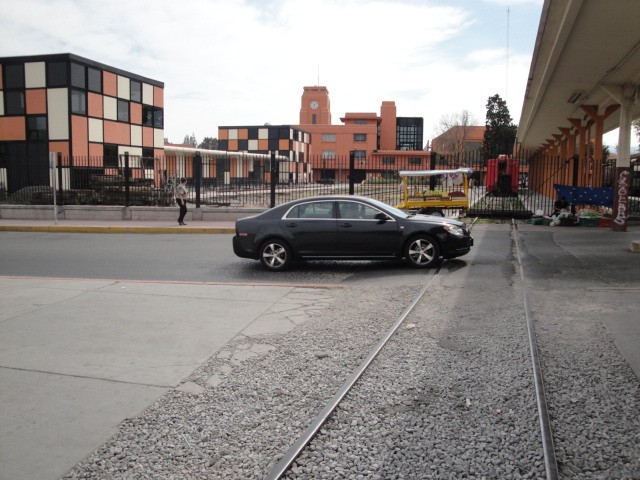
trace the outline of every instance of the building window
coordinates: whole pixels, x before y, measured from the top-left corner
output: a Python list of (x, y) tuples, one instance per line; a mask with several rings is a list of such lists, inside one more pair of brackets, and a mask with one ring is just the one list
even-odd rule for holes
[(366, 142), (366, 134), (362, 133), (355, 133), (354, 136), (354, 141), (357, 142)]
[(310, 123), (314, 124), (317, 124), (317, 116), (316, 114), (312, 114), (312, 122)]
[(137, 102), (141, 102), (142, 100), (142, 88), (141, 83), (137, 81), (131, 80), (130, 83), (130, 97), (131, 101)]
[(71, 62), (71, 86), (82, 89), (86, 89), (86, 70), (84, 66), (76, 63)]
[(22, 89), (25, 87), (24, 72), (24, 64), (19, 64), (17, 65), (5, 65), (4, 70), (4, 89)]
[(322, 159), (335, 159), (336, 155), (336, 154), (335, 150), (323, 150), (321, 156), (322, 154)]
[(77, 114), (86, 115), (87, 111), (86, 104), (86, 93), (83, 91), (71, 90), (71, 113)]
[(68, 85), (67, 62), (52, 62), (47, 64), (47, 87), (64, 87)]
[(25, 112), (25, 99), (24, 92), (20, 91), (4, 91), (5, 101), (5, 115), (23, 115)]
[(157, 109), (154, 109), (153, 118), (153, 124), (154, 128), (157, 128), (162, 129), (163, 127), (163, 110), (159, 108), (155, 108)]
[(117, 145), (107, 145), (105, 144), (103, 148), (104, 160), (104, 167), (109, 168), (118, 168), (118, 149)]
[(395, 164), (395, 157), (391, 156), (386, 156), (382, 157), (382, 164), (385, 165), (391, 165)]
[(129, 102), (125, 100), (120, 100), (120, 98), (117, 102), (117, 120), (123, 122), (129, 122)]
[(336, 140), (336, 134), (334, 133), (323, 133), (322, 136), (322, 141), (325, 142), (335, 142)]
[(357, 119), (353, 122), (356, 124), (361, 125), (366, 125), (368, 124), (367, 120), (361, 119)]
[(148, 126), (156, 128), (163, 128), (163, 109), (151, 106), (143, 105), (142, 110), (142, 123), (144, 126)]
[(102, 71), (92, 68), (88, 68), (88, 90), (98, 93), (102, 93)]
[(409, 157), (408, 160), (408, 164), (411, 165), (422, 165), (422, 159), (419, 157)]
[(355, 150), (353, 151), (354, 157), (354, 159), (366, 159), (366, 151), (364, 150)]
[(47, 140), (47, 121), (46, 116), (31, 116), (27, 118), (27, 140)]

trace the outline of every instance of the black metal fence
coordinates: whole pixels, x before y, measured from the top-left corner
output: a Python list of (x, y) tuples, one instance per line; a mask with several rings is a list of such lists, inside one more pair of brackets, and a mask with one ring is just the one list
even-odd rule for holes
[[(191, 201), (197, 205), (268, 208), (298, 198), (319, 195), (340, 194), (365, 195), (395, 206), (402, 201), (400, 170), (473, 168), (469, 183), (467, 216), (530, 218), (536, 212), (552, 213), (555, 196), (553, 184), (583, 185), (582, 167), (576, 159), (548, 159), (543, 167), (530, 161), (526, 153), (519, 157), (484, 160), (479, 153), (468, 153), (463, 156), (426, 154), (421, 156), (369, 157), (310, 158), (307, 162), (294, 162), (272, 155), (247, 157), (237, 153), (217, 155), (166, 155), (162, 157), (148, 158), (124, 154), (118, 158), (57, 156), (53, 158), (27, 159), (0, 157), (0, 203), (43, 205), (52, 205), (55, 191), (57, 205), (125, 205), (169, 206), (174, 204), (173, 193), (179, 178), (186, 177), (189, 181)], [(437, 176), (421, 190), (436, 192), (445, 196), (460, 191), (460, 184), (446, 176)], [(631, 216), (640, 216), (640, 165), (634, 159), (630, 202)], [(596, 187), (612, 186), (614, 166), (605, 163), (597, 166)]]

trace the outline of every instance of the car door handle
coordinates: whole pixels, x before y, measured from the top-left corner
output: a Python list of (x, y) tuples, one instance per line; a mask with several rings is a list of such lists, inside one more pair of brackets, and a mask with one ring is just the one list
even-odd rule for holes
[(294, 228), (298, 226), (299, 225), (295, 222), (290, 222), (292, 223), (287, 223), (286, 226), (292, 228)]
[(340, 225), (341, 227), (348, 228), (352, 227), (352, 224), (350, 223), (344, 223)]

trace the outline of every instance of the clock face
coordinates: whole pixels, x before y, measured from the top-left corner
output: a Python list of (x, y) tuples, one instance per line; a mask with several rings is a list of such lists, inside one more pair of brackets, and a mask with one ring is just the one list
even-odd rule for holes
[(310, 108), (315, 110), (316, 109), (319, 107), (319, 103), (316, 101), (312, 101), (310, 104)]

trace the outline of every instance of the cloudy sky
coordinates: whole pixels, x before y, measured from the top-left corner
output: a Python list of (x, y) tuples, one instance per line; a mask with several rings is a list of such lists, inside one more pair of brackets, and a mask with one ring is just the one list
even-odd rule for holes
[(425, 119), (425, 142), (437, 134), (441, 118), (468, 110), (480, 126), (484, 125), (487, 99), (497, 93), (506, 101), (514, 122), (518, 123), (543, 0), (108, 0), (0, 0), (0, 56), (72, 53), (165, 83), (165, 136), (179, 144), (187, 134), (193, 133), (199, 141), (206, 136), (217, 137), (217, 126), (225, 125), (297, 124), (299, 118), (300, 100), (304, 86), (323, 85), (329, 89), (333, 124), (347, 112), (379, 112), (382, 101), (395, 101), (399, 116), (417, 116)]

